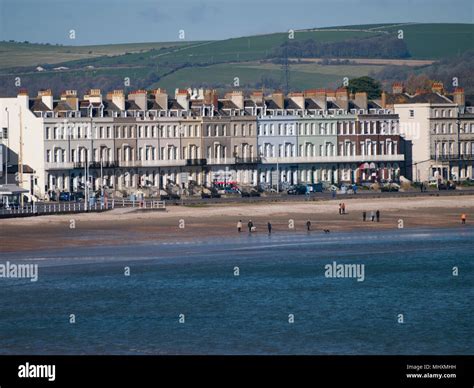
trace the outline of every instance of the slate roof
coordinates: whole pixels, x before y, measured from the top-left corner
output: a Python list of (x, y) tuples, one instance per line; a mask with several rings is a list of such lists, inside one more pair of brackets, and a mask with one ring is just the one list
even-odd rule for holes
[(240, 109), (230, 100), (219, 100), (218, 103), (218, 108), (219, 110), (224, 109)]
[(265, 100), (265, 103), (267, 107), (267, 109), (283, 109), (281, 108), (271, 99), (268, 100)]
[(41, 111), (48, 111), (52, 110), (50, 109), (44, 104), (40, 98), (37, 98), (33, 100), (30, 100), (30, 110), (34, 112)]
[(285, 109), (289, 109), (298, 110), (303, 109), (291, 99), (285, 99), (284, 101)]
[(174, 99), (169, 99), (168, 102), (168, 109), (177, 110), (183, 110), (184, 108)]
[(310, 98), (306, 98), (308, 99), (305, 99), (305, 109), (316, 110), (320, 110), (323, 108), (317, 104), (316, 101)]
[(112, 101), (108, 100), (104, 100), (104, 109), (110, 111), (119, 112), (121, 111)]
[(65, 101), (61, 100), (59, 101), (54, 103), (53, 105), (55, 105), (54, 107), (54, 111), (67, 111), (72, 110), (72, 107)]
[(451, 101), (445, 97), (440, 95), (437, 93), (424, 93), (412, 97), (409, 101), (411, 103), (449, 103), (453, 101)]

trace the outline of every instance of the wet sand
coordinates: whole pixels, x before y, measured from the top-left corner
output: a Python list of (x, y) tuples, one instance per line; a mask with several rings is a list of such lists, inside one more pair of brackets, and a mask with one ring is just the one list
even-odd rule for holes
[[(271, 221), (274, 233), (306, 233), (306, 221), (310, 219), (312, 226), (312, 233), (322, 233), (325, 228), (332, 233), (343, 230), (362, 231), (397, 228), (401, 219), (405, 228), (432, 227), (436, 228), (461, 227), (460, 217), (463, 212), (467, 215), (467, 227), (474, 225), (474, 196), (449, 197), (430, 197), (365, 199), (361, 198), (344, 200), (347, 215), (338, 215), (340, 199), (314, 202), (295, 202), (236, 204), (218, 204), (194, 206), (168, 206), (167, 211), (139, 211), (131, 209), (117, 209), (103, 213), (77, 214), (0, 220), (0, 252), (6, 253), (29, 250), (39, 252), (43, 249), (68, 248), (97, 245), (133, 244), (135, 242), (158, 241), (190, 240), (208, 237), (227, 237), (237, 234), (236, 223), (241, 218), (243, 225), (243, 233), (247, 233), (246, 223), (251, 219), (257, 229), (255, 233), (267, 233), (267, 222)], [(381, 216), (380, 222), (370, 222), (370, 212), (380, 210)], [(362, 222), (362, 213), (365, 209), (367, 213), (368, 221)], [(289, 228), (290, 220), (294, 221), (294, 229)]]

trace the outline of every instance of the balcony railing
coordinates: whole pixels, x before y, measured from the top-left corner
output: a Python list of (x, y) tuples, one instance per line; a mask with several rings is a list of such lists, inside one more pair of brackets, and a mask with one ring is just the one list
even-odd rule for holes
[[(405, 160), (403, 153), (394, 155), (367, 155), (345, 156), (311, 156), (307, 157), (303, 156), (289, 157), (252, 157), (212, 158), (206, 159), (202, 158), (190, 159), (154, 160), (149, 160), (143, 161), (139, 160), (127, 161), (112, 161), (102, 162), (102, 168), (153, 167), (196, 166), (216, 165), (220, 165), (267, 164), (285, 163), (289, 164), (306, 163), (341, 163), (374, 162), (400, 162)], [(45, 170), (84, 169), (87, 162), (65, 162), (63, 163), (45, 163)], [(431, 155), (432, 159), (444, 161), (458, 160), (458, 154), (451, 154), (447, 155)], [(89, 162), (89, 169), (101, 169), (101, 163), (99, 162)], [(474, 154), (465, 154), (461, 156), (461, 160), (474, 160)]]
[(207, 160), (207, 164), (212, 165), (223, 165), (234, 164), (235, 162), (235, 158), (229, 157), (225, 158), (223, 157), (221, 158), (208, 158)]
[(235, 157), (235, 164), (257, 164), (262, 162), (262, 158), (260, 157)]
[(186, 159), (186, 166), (204, 166), (207, 164), (207, 160), (205, 159)]
[(174, 159), (172, 160), (156, 160), (138, 161), (134, 163), (136, 163), (136, 167), (160, 167), (185, 166), (186, 164), (186, 160), (182, 159)]
[(61, 162), (51, 163), (46, 162), (45, 165), (45, 169), (48, 170), (57, 170), (70, 169), (74, 168), (74, 163), (68, 162)]
[(451, 153), (449, 154), (431, 154), (431, 159), (435, 160), (446, 161), (456, 161), (461, 160), (470, 161), (474, 160), (474, 154), (462, 154), (458, 155), (458, 153)]
[(404, 154), (397, 154), (395, 155), (366, 155), (344, 156), (316, 156), (304, 157), (300, 156), (294, 157), (262, 157), (262, 163), (265, 164), (287, 163), (289, 164), (302, 163), (349, 163), (372, 162), (400, 162), (405, 160)]
[[(89, 169), (93, 169), (108, 168), (114, 168), (118, 167), (118, 166), (117, 162), (111, 161), (105, 161), (103, 162), (90, 162), (88, 163)], [(75, 162), (73, 163), (73, 167), (77, 169), (81, 168), (85, 168), (87, 164), (87, 162)]]
[(134, 161), (119, 161), (118, 164), (119, 167), (141, 167), (142, 165), (142, 161), (136, 161), (132, 160)]

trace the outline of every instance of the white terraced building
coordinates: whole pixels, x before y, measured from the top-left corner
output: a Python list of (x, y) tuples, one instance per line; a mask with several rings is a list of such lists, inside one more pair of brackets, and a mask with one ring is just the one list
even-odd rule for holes
[(49, 191), (79, 191), (85, 184), (85, 166), (89, 169), (91, 187), (95, 189), (104, 186), (125, 192), (133, 192), (139, 188), (165, 188), (171, 184), (182, 186), (234, 183), (247, 186), (327, 182), (331, 183), (350, 182), (358, 183), (392, 179), (397, 180), (404, 171), (405, 158), (404, 141), (399, 132), (399, 118), (391, 109), (382, 107), (380, 101), (369, 101), (365, 93), (349, 94), (345, 88), (334, 91), (319, 89), (286, 95), (276, 92), (266, 97), (259, 91), (246, 96), (240, 91), (233, 91), (219, 99), (215, 90), (176, 90), (173, 99), (162, 89), (151, 91), (137, 90), (126, 95), (121, 89), (103, 95), (99, 89), (92, 89), (80, 99), (75, 90), (64, 91), (57, 100), (50, 90), (41, 91), (32, 99), (25, 90), (12, 98), (0, 98), (0, 124), (8, 134), (10, 163), (28, 165), (34, 170), (34, 179), (21, 183), (40, 199)]

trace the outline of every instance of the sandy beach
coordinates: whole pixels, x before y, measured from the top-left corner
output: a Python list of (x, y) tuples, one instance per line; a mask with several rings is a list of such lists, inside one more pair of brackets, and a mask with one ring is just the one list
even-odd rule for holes
[[(236, 227), (237, 220), (242, 220), (245, 234), (248, 220), (252, 220), (257, 229), (255, 233), (267, 233), (266, 225), (269, 220), (272, 224), (274, 233), (306, 233), (306, 221), (310, 219), (312, 226), (312, 233), (321, 233), (327, 228), (332, 234), (342, 230), (367, 231), (399, 227), (399, 220), (403, 221), (403, 228), (434, 227), (461, 227), (460, 217), (463, 212), (467, 215), (467, 228), (474, 224), (474, 196), (449, 197), (428, 197), (368, 199), (361, 198), (344, 200), (347, 215), (339, 215), (338, 211), (340, 200), (333, 200), (313, 202), (293, 202), (238, 204), (218, 204), (194, 206), (168, 206), (167, 211), (139, 211), (132, 209), (116, 209), (103, 213), (76, 214), (0, 220), (0, 252), (35, 251), (46, 249), (77, 247), (87, 245), (102, 245), (131, 244), (135, 242), (184, 240), (197, 239), (209, 236), (229, 236), (237, 234)], [(380, 210), (381, 217), (380, 222), (370, 222), (370, 212)], [(362, 222), (362, 211), (367, 211), (367, 222)], [(294, 229), (289, 228), (290, 220), (294, 220)]]

